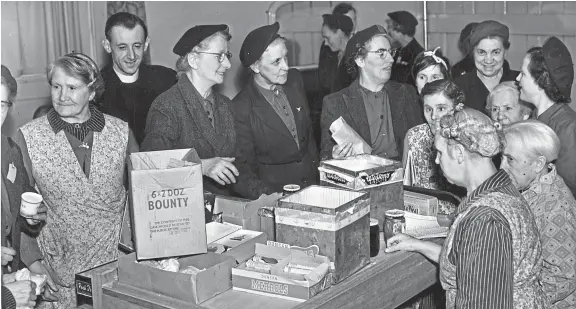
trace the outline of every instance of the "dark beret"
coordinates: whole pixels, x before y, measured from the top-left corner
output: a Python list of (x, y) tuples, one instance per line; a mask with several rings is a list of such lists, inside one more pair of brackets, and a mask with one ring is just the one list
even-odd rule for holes
[(393, 41), (389, 35), (384, 27), (380, 25), (374, 25), (370, 27), (357, 32), (350, 38), (346, 46), (345, 54), (343, 59), (346, 59), (359, 48), (364, 46), (370, 39), (376, 35), (381, 34), (385, 35), (385, 36), (389, 41), (392, 44)]
[(415, 27), (419, 24), (415, 16), (409, 12), (405, 11), (397, 11), (395, 12), (388, 13), (389, 18), (398, 24), (403, 26), (410, 27)]
[(487, 37), (498, 36), (504, 38), (505, 41), (508, 41), (509, 37), (509, 28), (505, 25), (493, 20), (488, 20), (480, 23), (473, 28), (470, 34), (469, 39), (469, 43), (471, 48), (475, 47), (481, 40)]
[(18, 87), (17, 83), (15, 79), (12, 75), (10, 71), (6, 66), (2, 65), (1, 66), (1, 75), (7, 84), (7, 85), (10, 92), (9, 98), (10, 96), (12, 98), (16, 96)]
[(334, 14), (326, 14), (322, 15), (323, 19), (323, 24), (327, 25), (331, 28), (335, 29), (339, 29), (346, 33), (351, 33), (354, 27), (354, 25), (352, 19), (348, 16), (341, 14), (338, 13)]
[(243, 66), (247, 67), (256, 62), (261, 56), (269, 45), (271, 43), (277, 38), (281, 36), (278, 33), (280, 27), (278, 21), (273, 24), (260, 27), (250, 32), (246, 37), (241, 47), (240, 54), (240, 59)]
[(564, 96), (570, 98), (571, 94), (571, 89), (574, 79), (574, 65), (569, 51), (565, 44), (556, 37), (552, 36), (546, 40), (542, 48), (544, 59), (552, 80), (556, 86)]
[(178, 41), (174, 47), (173, 52), (179, 56), (183, 56), (190, 52), (192, 48), (196, 46), (205, 39), (217, 32), (224, 31), (228, 30), (228, 26), (224, 24), (219, 25), (200, 25), (193, 27), (186, 31), (182, 37)]

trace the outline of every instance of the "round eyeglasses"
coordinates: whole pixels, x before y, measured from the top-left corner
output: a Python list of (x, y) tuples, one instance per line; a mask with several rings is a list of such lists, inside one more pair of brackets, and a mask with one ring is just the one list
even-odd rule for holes
[(384, 59), (386, 56), (386, 54), (390, 54), (393, 59), (396, 55), (398, 51), (398, 49), (377, 49), (379, 50), (372, 51), (368, 51), (368, 53), (373, 53), (378, 54), (380, 58)]
[(212, 53), (214, 52), (198, 52), (196, 53), (205, 54), (209, 54), (216, 55), (218, 56), (218, 60), (221, 64), (223, 62), (225, 58), (231, 59), (232, 57), (232, 53), (230, 52)]

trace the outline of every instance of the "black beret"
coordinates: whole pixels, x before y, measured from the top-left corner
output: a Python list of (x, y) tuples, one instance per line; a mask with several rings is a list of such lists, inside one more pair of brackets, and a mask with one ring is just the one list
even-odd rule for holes
[(240, 54), (240, 59), (242, 64), (246, 67), (248, 67), (259, 59), (269, 45), (271, 43), (280, 36), (278, 33), (280, 27), (278, 21), (273, 24), (260, 27), (250, 32), (246, 37), (241, 47)]
[(345, 54), (343, 59), (346, 59), (359, 48), (364, 46), (370, 39), (376, 35), (381, 34), (385, 36), (389, 41), (392, 44), (393, 41), (383, 26), (379, 25), (374, 25), (370, 27), (357, 32), (350, 38), (346, 46)]
[(410, 27), (416, 27), (418, 24), (418, 22), (414, 15), (413, 16), (410, 12), (404, 11), (395, 11), (397, 12), (388, 13), (389, 18), (398, 24), (403, 26)]
[(339, 29), (346, 33), (351, 33), (354, 27), (354, 25), (352, 19), (348, 16), (341, 14), (338, 13), (334, 14), (326, 14), (322, 15), (323, 19), (323, 24), (327, 24), (330, 28)]
[(16, 80), (15, 80), (10, 71), (6, 66), (2, 65), (1, 66), (1, 75), (7, 84), (10, 93), (9, 97), (12, 98), (16, 96), (18, 87)]
[(182, 37), (178, 41), (173, 48), (173, 52), (179, 56), (183, 56), (190, 52), (192, 49), (205, 39), (217, 32), (224, 31), (228, 30), (228, 26), (224, 24), (219, 25), (201, 25), (195, 26), (186, 31)]
[(574, 65), (569, 51), (565, 44), (556, 37), (552, 36), (546, 40), (542, 48), (544, 59), (552, 80), (561, 93), (569, 99), (571, 95), (571, 89), (574, 79)]
[(473, 48), (483, 39), (487, 37), (498, 36), (502, 37), (507, 42), (509, 38), (509, 28), (505, 25), (493, 20), (488, 20), (480, 23), (473, 28), (470, 34), (469, 39), (469, 47)]

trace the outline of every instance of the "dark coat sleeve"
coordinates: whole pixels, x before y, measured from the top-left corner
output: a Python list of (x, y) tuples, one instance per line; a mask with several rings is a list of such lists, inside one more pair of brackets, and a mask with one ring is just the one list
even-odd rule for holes
[(180, 135), (181, 128), (179, 118), (179, 107), (181, 104), (168, 93), (164, 93), (153, 102), (147, 117), (145, 132), (145, 137), (140, 148), (141, 151), (153, 151), (174, 149), (175, 144)]
[(340, 115), (336, 112), (336, 108), (339, 102), (337, 101), (341, 100), (341, 93), (334, 93), (324, 98), (322, 111), (321, 118), (321, 132), (320, 155), (320, 159), (323, 160), (332, 158), (332, 149), (336, 142), (332, 139), (330, 130), (330, 126)]

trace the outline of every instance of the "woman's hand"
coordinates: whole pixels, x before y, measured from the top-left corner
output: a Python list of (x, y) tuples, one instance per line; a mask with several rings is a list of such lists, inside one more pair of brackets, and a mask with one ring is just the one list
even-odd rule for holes
[(221, 185), (236, 183), (235, 177), (239, 176), (239, 172), (232, 162), (234, 162), (235, 158), (217, 157), (209, 159), (201, 159), (202, 171), (203, 175), (211, 178), (217, 182)]
[(4, 266), (5, 266), (14, 259), (15, 254), (16, 256), (16, 252), (13, 248), (9, 247), (6, 247), (2, 246), (1, 249), (1, 265)]
[(405, 234), (398, 234), (387, 240), (387, 246), (384, 252), (389, 253), (399, 251), (419, 251), (419, 246), (422, 241), (418, 239), (412, 237)]
[(334, 145), (333, 148), (332, 153), (332, 157), (335, 159), (342, 159), (351, 155), (352, 155), (352, 143), (345, 143), (347, 144), (338, 145)]
[(37, 214), (32, 216), (31, 217), (26, 219), (26, 220), (28, 224), (33, 226), (38, 224), (44, 221), (46, 221), (47, 217), (47, 211), (48, 209), (46, 205), (42, 202), (37, 209)]
[(58, 298), (55, 293), (59, 290), (58, 286), (52, 278), (51, 274), (41, 262), (42, 261), (38, 260), (28, 267), (31, 272), (37, 274), (43, 274), (47, 276), (46, 282), (48, 286), (44, 288), (43, 295), (43, 299), (51, 302), (58, 301)]

